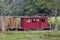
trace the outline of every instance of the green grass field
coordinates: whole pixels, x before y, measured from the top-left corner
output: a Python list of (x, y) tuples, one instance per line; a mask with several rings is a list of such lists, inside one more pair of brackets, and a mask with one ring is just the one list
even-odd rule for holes
[(39, 31), (37, 32), (29, 31), (31, 32), (28, 31), (26, 32), (0, 32), (0, 40), (60, 40), (60, 32), (52, 32), (54, 31), (50, 32), (46, 31), (46, 32)]

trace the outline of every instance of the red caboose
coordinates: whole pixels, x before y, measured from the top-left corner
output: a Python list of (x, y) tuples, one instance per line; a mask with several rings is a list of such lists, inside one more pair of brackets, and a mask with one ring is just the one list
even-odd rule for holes
[(45, 29), (49, 29), (48, 24), (48, 18), (45, 16), (33, 16), (31, 17), (25, 17), (21, 18), (21, 27), (25, 30), (36, 30), (43, 29), (41, 30)]

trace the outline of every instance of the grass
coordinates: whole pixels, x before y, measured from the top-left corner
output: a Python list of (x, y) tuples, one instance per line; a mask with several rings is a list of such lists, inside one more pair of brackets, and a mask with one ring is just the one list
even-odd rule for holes
[(34, 32), (36, 33), (30, 32), (0, 32), (0, 40), (24, 40), (22, 39), (27, 40), (60, 40), (60, 32), (36, 32), (38, 33)]

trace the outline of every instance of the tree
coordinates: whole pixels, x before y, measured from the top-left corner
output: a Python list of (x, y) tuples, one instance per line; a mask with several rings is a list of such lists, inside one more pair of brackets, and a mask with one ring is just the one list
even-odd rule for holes
[(58, 11), (57, 13), (58, 9), (57, 10), (58, 3), (57, 5), (58, 0), (54, 0), (55, 5), (56, 5), (54, 10), (55, 16), (55, 31), (59, 30), (58, 29), (57, 22), (57, 15)]
[(0, 8), (1, 20), (1, 25), (2, 27), (1, 28), (4, 33), (5, 31), (5, 25), (4, 18), (3, 15), (4, 17), (7, 13), (9, 9), (9, 4), (7, 2), (5, 3), (4, 4), (4, 0), (3, 1), (1, 0), (0, 1)]

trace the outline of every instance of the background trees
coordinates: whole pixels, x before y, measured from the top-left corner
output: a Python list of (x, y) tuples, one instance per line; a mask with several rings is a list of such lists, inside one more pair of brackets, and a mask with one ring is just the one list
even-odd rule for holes
[[(38, 13), (44, 13), (49, 16), (50, 15), (54, 15), (52, 14), (53, 12), (52, 8), (53, 10), (55, 6), (54, 0), (0, 0), (0, 11), (1, 9), (0, 16), (3, 11), (3, 15), (8, 16), (22, 16), (26, 15), (30, 16), (35, 15)], [(58, 2), (58, 15), (60, 12), (60, 2)]]

